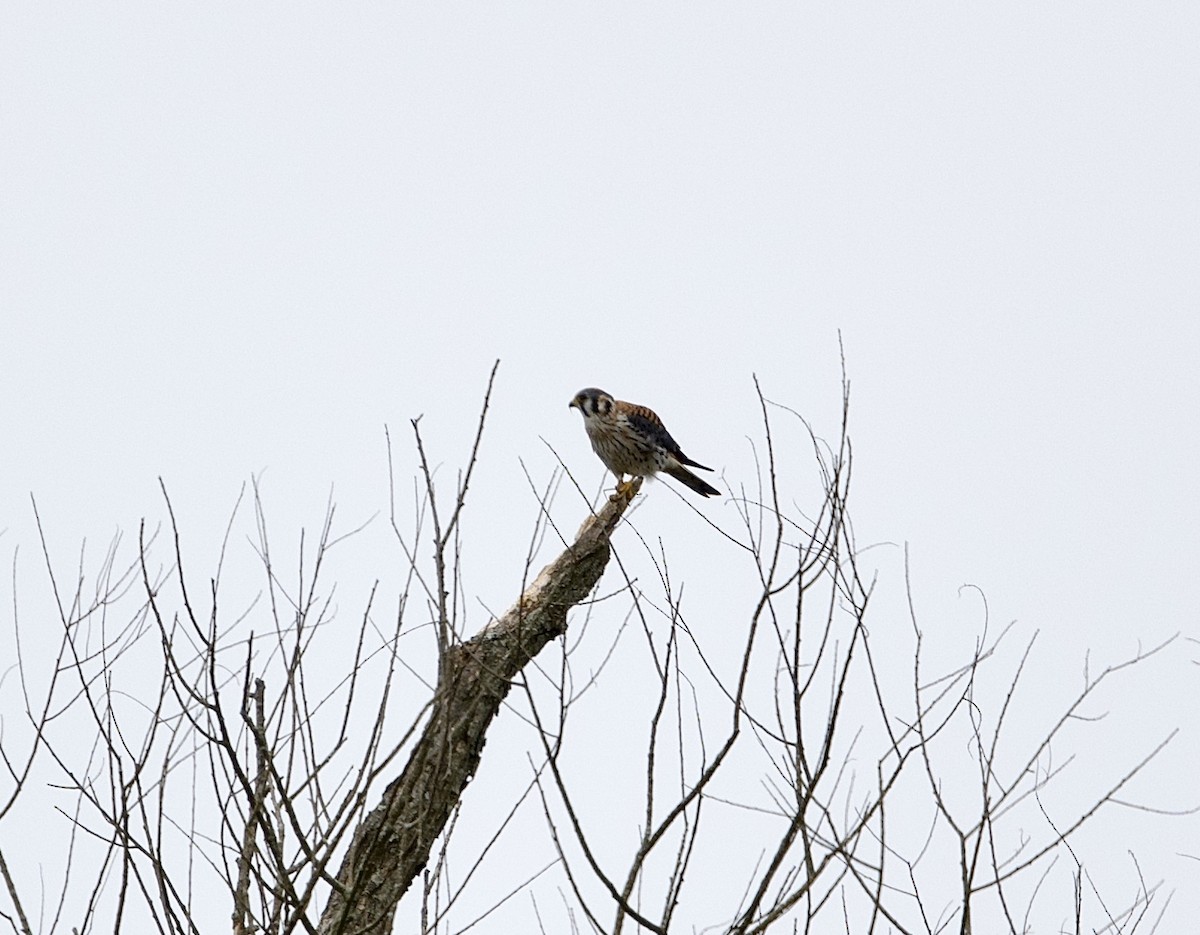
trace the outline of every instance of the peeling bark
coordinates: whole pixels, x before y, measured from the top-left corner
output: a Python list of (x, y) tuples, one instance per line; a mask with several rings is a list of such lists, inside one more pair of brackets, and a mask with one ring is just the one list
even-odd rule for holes
[(319, 935), (386, 935), (391, 932), (397, 904), (427, 862), (434, 843), (444, 828), (465, 787), (478, 768), (488, 729), (515, 677), (538, 652), (567, 629), (567, 612), (593, 590), (610, 558), (609, 537), (641, 484), (640, 479), (584, 522), (574, 543), (540, 573), (513, 607), (466, 642), (451, 646), (443, 658), (429, 720), (402, 773), (387, 787), (379, 804), (368, 814), (355, 833), (318, 928)]

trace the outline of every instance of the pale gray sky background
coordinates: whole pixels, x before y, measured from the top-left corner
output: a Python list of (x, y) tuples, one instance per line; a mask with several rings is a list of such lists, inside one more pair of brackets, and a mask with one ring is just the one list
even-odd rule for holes
[[(1200, 450), (1200, 7), (1192, 3), (881, 4), (5, 4), (0, 17), (0, 544), (32, 606), (42, 582), (29, 493), (36, 495), (55, 558), (69, 570), (85, 537), (97, 558), (114, 533), (163, 516), (156, 478), (165, 479), (203, 576), (242, 483), (258, 471), (279, 537), (318, 526), (331, 485), (346, 527), (388, 508), (383, 425), (397, 441), (402, 479), (413, 469), (407, 420), (419, 414), (435, 457), (453, 471), (466, 453), (491, 361), (502, 361), (468, 526), (469, 596), (498, 611), (513, 600), (536, 507), (519, 460), (544, 484), (557, 464), (543, 438), (588, 485), (602, 474), (567, 400), (586, 384), (656, 408), (688, 452), (736, 486), (751, 478), (758, 412), (751, 379), (833, 438), (839, 410), (839, 330), (851, 384), (858, 541), (895, 544), (869, 552), (903, 628), (903, 543), (909, 543), (915, 604), (926, 632), (976, 635), (980, 610), (960, 585), (983, 588), (994, 620), (1040, 635), (1033, 690), (1059, 699), (1080, 680), (1086, 654), (1100, 667), (1177, 632), (1200, 638), (1200, 509), (1195, 466)], [(1176, 743), (1131, 798), (1172, 810), (1200, 801), (1196, 649), (1181, 645), (1116, 699), (1106, 741), (1117, 754), (1182, 726)], [(719, 630), (738, 609), (710, 589), (724, 558), (666, 483), (651, 487), (634, 521), (669, 550), (688, 589), (693, 627)], [(1152, 821), (1137, 850), (1145, 873), (1177, 889), (1171, 919), (1200, 914), (1195, 817)], [(381, 520), (355, 543), (338, 592), (353, 619), (370, 580), (395, 573), (400, 557)], [(699, 509), (728, 528), (733, 508), (712, 500)], [(559, 503), (568, 529), (583, 508), (572, 495)], [(617, 682), (597, 690), (616, 706)]]

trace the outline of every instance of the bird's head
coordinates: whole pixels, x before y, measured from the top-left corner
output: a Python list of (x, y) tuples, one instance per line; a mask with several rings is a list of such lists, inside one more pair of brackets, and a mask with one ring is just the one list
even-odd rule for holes
[(586, 420), (596, 416), (603, 417), (609, 415), (613, 408), (615, 402), (613, 398), (602, 390), (594, 387), (590, 387), (579, 391), (569, 403), (569, 408), (577, 408)]

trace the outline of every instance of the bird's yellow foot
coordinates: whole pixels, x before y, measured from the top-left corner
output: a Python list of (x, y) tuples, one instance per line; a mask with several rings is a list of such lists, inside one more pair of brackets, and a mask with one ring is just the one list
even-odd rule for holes
[(614, 493), (609, 499), (616, 500), (622, 499), (631, 500), (640, 487), (639, 478), (632, 477), (628, 480), (623, 480), (619, 481)]

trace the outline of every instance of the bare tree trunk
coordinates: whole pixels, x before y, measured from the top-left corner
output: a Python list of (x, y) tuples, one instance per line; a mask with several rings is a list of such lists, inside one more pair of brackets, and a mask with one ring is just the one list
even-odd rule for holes
[(441, 661), (439, 680), (429, 720), (401, 775), (388, 786), (381, 800), (357, 829), (318, 927), (319, 935), (385, 935), (391, 931), (396, 905), (427, 862), (433, 845), (479, 764), (487, 730), (518, 673), (546, 644), (567, 631), (567, 611), (590, 593), (600, 578), (610, 557), (609, 537), (640, 485), (640, 480), (620, 498), (612, 499), (584, 523), (574, 543), (540, 573), (513, 608), (464, 643), (450, 645)]

